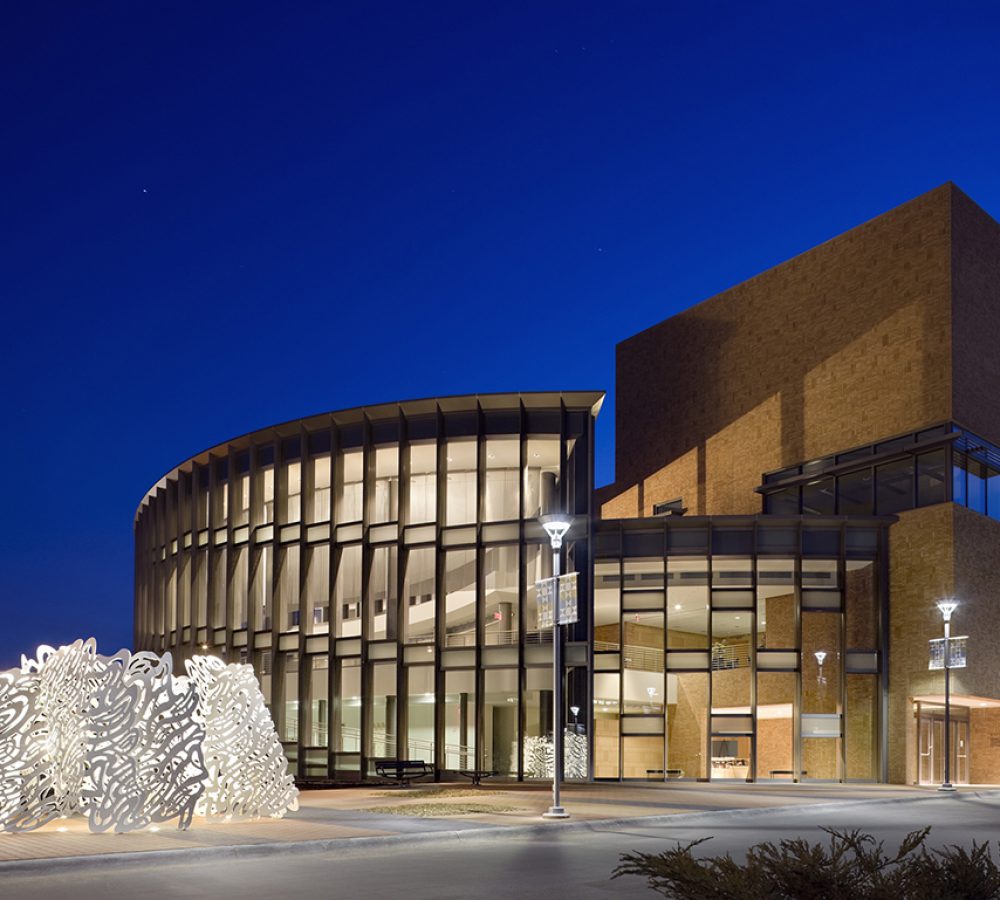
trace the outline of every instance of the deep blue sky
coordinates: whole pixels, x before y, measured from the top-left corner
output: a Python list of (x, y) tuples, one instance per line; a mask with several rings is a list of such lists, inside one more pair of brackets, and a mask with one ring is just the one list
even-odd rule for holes
[[(585, 3), (120, 3), (36, 2), (6, 5), (0, 30), (2, 375), (3, 395), (0, 666), (13, 664), (21, 651), (94, 633), (108, 653), (131, 641), (132, 518), (142, 492), (168, 468), (206, 446), (279, 420), (365, 403), (427, 395), (560, 387), (614, 389), (614, 342), (949, 179), (990, 211), (1000, 213), (1000, 27), (992, 4)], [(598, 482), (612, 480), (612, 401), (600, 418)]]

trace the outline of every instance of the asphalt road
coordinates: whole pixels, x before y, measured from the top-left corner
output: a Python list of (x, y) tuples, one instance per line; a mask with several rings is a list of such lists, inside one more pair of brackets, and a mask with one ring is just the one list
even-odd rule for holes
[(712, 836), (704, 853), (740, 852), (754, 842), (803, 835), (822, 840), (821, 826), (868, 829), (893, 847), (907, 831), (931, 824), (931, 845), (1000, 839), (1000, 798), (963, 793), (951, 796), (892, 802), (826, 804), (798, 809), (706, 814), (651, 824), (640, 819), (624, 824), (564, 828), (555, 823), (528, 834), (499, 830), (468, 832), (459, 837), (427, 835), (411, 841), (349, 842), (331, 851), (285, 852), (264, 857), (222, 851), (195, 858), (181, 854), (131, 862), (124, 856), (111, 863), (75, 860), (72, 865), (38, 866), (30, 873), (0, 865), (0, 897), (78, 900), (94, 897), (185, 898), (331, 898), (335, 900), (390, 898), (453, 900), (506, 898), (655, 897), (639, 878), (608, 879), (622, 852), (634, 849), (654, 851), (677, 842)]

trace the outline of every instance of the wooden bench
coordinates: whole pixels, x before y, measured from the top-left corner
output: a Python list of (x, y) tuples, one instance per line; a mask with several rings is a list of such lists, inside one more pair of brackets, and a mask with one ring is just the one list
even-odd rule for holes
[(648, 781), (655, 781), (671, 779), (680, 779), (684, 777), (684, 770), (676, 768), (668, 769), (646, 769), (646, 776)]
[(473, 785), (480, 785), (483, 778), (487, 778), (496, 776), (500, 773), (496, 770), (459, 770), (457, 774), (470, 779)]
[[(770, 778), (773, 779), (777, 776), (796, 778), (796, 772), (792, 770), (775, 769), (777, 770), (770, 770), (769, 773)], [(807, 771), (802, 771), (797, 774), (800, 778), (807, 775)]]
[(405, 760), (384, 759), (375, 761), (375, 770), (377, 775), (384, 778), (392, 779), (404, 786), (409, 786), (412, 779), (434, 774), (434, 769), (422, 760)]

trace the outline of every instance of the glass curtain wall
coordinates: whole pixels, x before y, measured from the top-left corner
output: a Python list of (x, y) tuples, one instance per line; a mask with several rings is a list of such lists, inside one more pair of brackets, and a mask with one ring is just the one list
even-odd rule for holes
[(595, 537), (593, 690), (594, 770), (595, 778), (652, 779), (871, 781), (879, 779), (882, 732), (878, 699), (885, 688), (881, 655), (885, 593), (882, 561), (887, 524), (871, 518), (850, 522), (803, 518), (780, 525), (749, 517), (742, 528), (666, 520), (653, 532), (649, 522), (600, 522)]
[[(550, 777), (552, 737), (551, 630), (538, 628), (535, 581), (551, 574), (551, 553), (536, 516), (561, 509), (586, 520), (590, 512), (593, 408), (600, 395), (514, 395), (481, 403), (475, 397), (413, 403), (413, 415), (399, 407), (348, 411), (267, 429), (211, 451), (151, 492), (136, 515), (136, 642), (142, 647), (173, 650), (176, 658), (207, 649), (233, 660), (253, 662), (290, 762), (300, 777), (359, 777), (372, 772), (374, 759), (403, 755), (425, 760), (441, 772), (484, 767), (513, 778)], [(590, 755), (590, 672), (578, 654), (566, 675), (569, 703), (578, 713), (566, 713), (568, 777), (586, 777)], [(581, 624), (571, 633), (576, 641), (590, 632), (588, 528), (580, 526), (566, 542), (564, 568), (581, 568)], [(621, 629), (620, 603), (612, 615), (615, 629)]]

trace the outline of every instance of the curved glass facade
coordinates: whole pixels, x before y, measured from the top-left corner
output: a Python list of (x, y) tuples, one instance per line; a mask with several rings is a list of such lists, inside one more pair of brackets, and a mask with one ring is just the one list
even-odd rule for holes
[[(515, 777), (545, 776), (543, 743), (552, 737), (551, 632), (538, 630), (534, 581), (551, 573), (551, 550), (536, 517), (545, 512), (571, 512), (579, 521), (565, 542), (563, 568), (582, 572), (581, 591), (588, 590), (593, 421), (603, 394), (584, 392), (471, 396), (390, 404), (322, 415), (259, 431), (213, 448), (178, 466), (149, 491), (136, 514), (135, 646), (183, 657), (207, 650), (254, 665), (292, 766), (302, 778), (352, 778), (373, 772), (375, 758), (423, 759), (442, 772), (480, 768)], [(568, 632), (567, 707), (587, 707), (587, 621)], [(575, 773), (587, 775), (585, 758)]]

